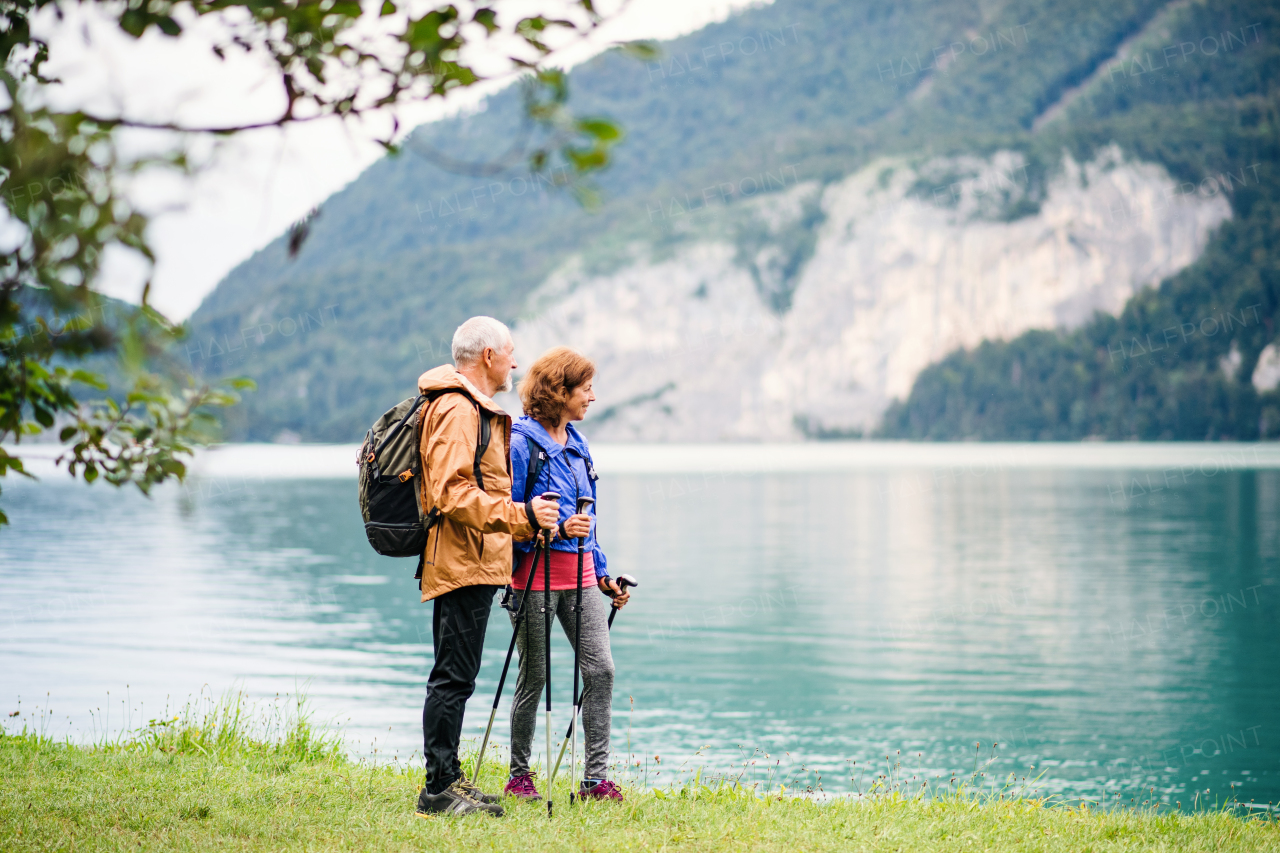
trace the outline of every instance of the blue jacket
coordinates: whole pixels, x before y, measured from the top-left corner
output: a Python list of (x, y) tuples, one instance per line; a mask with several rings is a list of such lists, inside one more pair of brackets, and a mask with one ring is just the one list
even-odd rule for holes
[[(596, 497), (594, 472), (588, 461), (590, 457), (587, 440), (571, 424), (567, 424), (568, 440), (564, 447), (555, 441), (537, 421), (528, 416), (523, 416), (513, 423), (511, 448), (512, 499), (519, 502), (548, 491), (560, 493), (560, 522), (564, 521), (574, 514), (578, 496)], [(597, 578), (607, 575), (607, 560), (596, 539), (596, 504), (587, 509), (592, 519), (592, 529), (584, 544), (584, 550), (592, 554)], [(536, 483), (530, 488), (526, 483), (530, 453), (526, 438), (530, 439), (548, 455)], [(577, 540), (557, 537), (552, 544), (553, 550), (577, 553)], [(533, 549), (533, 542), (514, 542), (517, 558)]]

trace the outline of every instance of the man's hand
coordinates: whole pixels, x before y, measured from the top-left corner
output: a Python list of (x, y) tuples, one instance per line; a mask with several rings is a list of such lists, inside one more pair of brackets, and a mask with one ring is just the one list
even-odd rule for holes
[(629, 600), (630, 594), (619, 587), (616, 581), (611, 578), (598, 578), (598, 587), (603, 593), (613, 599), (613, 606), (617, 608), (623, 607)]
[(545, 500), (539, 497), (530, 499), (530, 504), (541, 528), (546, 529), (553, 529), (557, 527), (559, 516), (559, 503)]
[(586, 514), (575, 514), (568, 519), (563, 523), (565, 531), (569, 538), (577, 538), (584, 537), (590, 534), (591, 526), (591, 517)]

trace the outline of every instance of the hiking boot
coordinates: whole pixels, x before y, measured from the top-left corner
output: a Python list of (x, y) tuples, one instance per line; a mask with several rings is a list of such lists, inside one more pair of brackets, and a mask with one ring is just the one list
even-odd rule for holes
[(500, 802), (500, 797), (485, 793), (472, 783), (469, 780), (464, 773), (460, 778), (457, 783), (472, 797), (482, 803), (487, 804), (496, 804)]
[(533, 772), (511, 777), (504, 789), (504, 795), (532, 801), (536, 801), (542, 799), (535, 785)]
[(500, 805), (483, 803), (470, 794), (460, 783), (461, 779), (456, 781), (439, 794), (431, 795), (423, 788), (418, 799), (416, 814), (423, 817), (435, 814), (465, 815), (477, 812), (482, 812), (501, 816), (505, 813)]
[(579, 799), (591, 798), (596, 799), (610, 799), (620, 801), (624, 799), (621, 791), (613, 782), (606, 780), (601, 780), (595, 783), (584, 780), (580, 788)]

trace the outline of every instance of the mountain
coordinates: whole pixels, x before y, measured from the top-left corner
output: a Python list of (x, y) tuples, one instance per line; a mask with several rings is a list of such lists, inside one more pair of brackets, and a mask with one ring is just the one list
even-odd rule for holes
[[(737, 205), (732, 213), (710, 209), (689, 215), (684, 245), (665, 258), (639, 247), (617, 270), (586, 272), (577, 258), (548, 279), (526, 303), (534, 314), (514, 327), (518, 343), (532, 353), (562, 342), (595, 355), (613, 400), (589, 421), (597, 436), (612, 440), (791, 439), (864, 435), (873, 431), (893, 399), (906, 397), (920, 371), (953, 350), (1034, 328), (1077, 327), (1099, 310), (1118, 312), (1139, 287), (1155, 284), (1198, 258), (1214, 228), (1231, 215), (1224, 198), (1176, 195), (1177, 185), (1160, 167), (1126, 162), (1114, 148), (1082, 166), (1067, 159), (1064, 170), (1049, 181), (1035, 212), (1009, 219), (1025, 198), (1027, 164), (1016, 154), (1001, 151), (991, 158), (945, 157), (914, 164), (909, 159), (884, 158), (825, 188), (812, 181)], [(788, 249), (800, 234), (816, 236), (804, 265), (788, 279)], [(820, 227), (807, 222), (809, 209), (823, 212)], [(755, 235), (747, 248), (733, 233)]]
[[(308, 440), (355, 441), (379, 413), (411, 392), (418, 372), (448, 359), (448, 337), (461, 319), (484, 312), (512, 322), (525, 362), (554, 341), (579, 345), (601, 365), (598, 410), (586, 425), (595, 435), (634, 439), (790, 438), (880, 434), (910, 437), (1255, 437), (1280, 431), (1276, 392), (1266, 385), (1277, 303), (1276, 248), (1276, 12), (1267, 3), (1108, 2), (900, 3), (777, 1), (663, 45), (663, 60), (645, 64), (611, 51), (573, 71), (571, 95), (578, 109), (608, 114), (628, 129), (613, 166), (598, 180), (605, 203), (586, 212), (540, 177), (517, 171), (486, 180), (448, 174), (413, 150), (428, 146), (459, 158), (497, 156), (520, 131), (518, 97), (504, 91), (475, 114), (419, 128), (400, 155), (383, 159), (324, 203), (298, 259), (288, 259), (283, 237), (233, 270), (193, 316), (184, 358), (200, 373), (253, 375), (261, 388), (228, 418), (230, 438), (264, 440), (289, 432)], [(1177, 365), (1146, 363), (1127, 340), (1197, 319), (1200, 309), (1254, 318), (1219, 335), (1182, 341)], [(1175, 405), (1150, 427), (1134, 428), (1144, 400), (1194, 393), (1209, 388), (1215, 428)], [(1108, 345), (1128, 353), (1119, 373), (1105, 355)]]
[(1218, 229), (1199, 261), (1131, 299), (1117, 315), (1102, 313), (1077, 329), (1048, 328), (954, 352), (921, 373), (908, 397), (888, 410), (880, 434), (893, 437), (948, 439), (1254, 439), (1280, 437), (1280, 366), (1276, 322), (1280, 296), (1280, 193), (1277, 186), (1280, 131), (1277, 98), (1280, 51), (1274, 43), (1280, 12), (1274, 5), (1242, 3), (1173, 4), (1131, 42), (1054, 121), (1075, 147), (1094, 147), (1104, 139), (1118, 140), (1135, 156), (1165, 164), (1180, 179), (1180, 194), (1229, 200), (1234, 217)]

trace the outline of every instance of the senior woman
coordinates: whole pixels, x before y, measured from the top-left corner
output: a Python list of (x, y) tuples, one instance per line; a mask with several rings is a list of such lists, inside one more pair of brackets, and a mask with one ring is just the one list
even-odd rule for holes
[[(578, 635), (574, 606), (578, 584), (578, 537), (586, 537), (581, 584), (585, 592), (597, 588), (620, 608), (630, 598), (607, 573), (607, 561), (595, 538), (595, 507), (592, 503), (582, 515), (575, 512), (579, 497), (595, 497), (595, 476), (586, 439), (571, 424), (584, 418), (595, 397), (592, 388), (595, 366), (589, 359), (572, 349), (561, 347), (548, 351), (533, 364), (518, 388), (525, 415), (514, 423), (511, 443), (513, 494), (535, 495), (550, 491), (561, 495), (559, 535), (551, 544), (549, 609), (557, 618), (572, 646)], [(581, 696), (581, 723), (585, 739), (585, 776), (579, 791), (580, 797), (621, 800), (621, 791), (605, 777), (610, 749), (611, 707), (614, 671), (607, 622), (609, 608), (600, 596), (585, 593), (582, 597), (579, 659), (584, 686)], [(511, 750), (510, 779), (503, 793), (527, 799), (540, 799), (529, 764), (540, 696), (545, 686), (546, 635), (539, 620), (525, 618), (518, 631), (519, 671), (511, 716)], [(517, 543), (511, 612), (517, 612), (533, 559), (533, 543)], [(543, 606), (544, 563), (540, 558), (526, 613), (538, 614)], [(546, 456), (535, 482), (528, 483), (529, 458), (540, 449)]]

